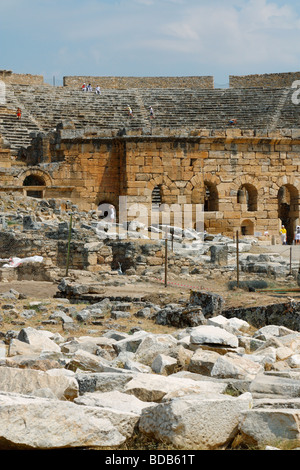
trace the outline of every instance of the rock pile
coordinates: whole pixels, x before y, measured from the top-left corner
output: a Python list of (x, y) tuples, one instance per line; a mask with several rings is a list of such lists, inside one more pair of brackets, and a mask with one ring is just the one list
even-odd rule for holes
[[(179, 449), (223, 449), (232, 447), (237, 440), (244, 445), (273, 446), (285, 441), (298, 441), (300, 430), (300, 333), (284, 326), (270, 325), (255, 329), (247, 321), (234, 317), (228, 319), (219, 313), (206, 319), (203, 315), (198, 325), (178, 328), (172, 333), (151, 333), (134, 326), (128, 333), (110, 327), (100, 335), (94, 332), (85, 336), (76, 335), (76, 329), (69, 328), (72, 323), (113, 311), (116, 307), (107, 299), (97, 304), (88, 305), (81, 309), (57, 310), (47, 321), (63, 321), (65, 336), (46, 329), (47, 323), (36, 328), (27, 326), (1, 334), (0, 355), (0, 447), (16, 449), (108, 448), (119, 449), (135, 435), (143, 436)], [(154, 306), (146, 306), (135, 315), (158, 315), (159, 309)], [(28, 316), (30, 309), (22, 314)]]

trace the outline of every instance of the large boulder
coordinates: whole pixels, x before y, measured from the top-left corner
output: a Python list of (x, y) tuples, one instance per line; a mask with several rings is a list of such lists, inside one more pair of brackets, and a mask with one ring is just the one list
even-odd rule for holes
[(252, 410), (245, 411), (240, 415), (239, 429), (244, 443), (258, 445), (274, 445), (287, 440), (294, 441), (299, 441), (300, 437), (300, 409), (295, 409), (275, 408), (261, 409), (257, 408)]
[(52, 391), (52, 392), (59, 400), (72, 400), (78, 396), (79, 388), (78, 383), (73, 376), (61, 375), (53, 375), (47, 371), (46, 372), (32, 369), (24, 369), (9, 367), (0, 367), (0, 390), (4, 392), (9, 392), (23, 394), (23, 395), (36, 394), (38, 391), (47, 389)]
[(196, 348), (205, 345), (210, 345), (226, 347), (231, 348), (237, 348), (239, 344), (237, 336), (228, 332), (222, 328), (214, 326), (206, 325), (202, 325), (192, 329), (190, 335), (190, 347)]
[(219, 383), (202, 380), (196, 381), (192, 379), (169, 376), (165, 376), (150, 374), (144, 374), (138, 373), (124, 386), (124, 392), (132, 394), (143, 401), (158, 402), (179, 396), (194, 394), (219, 393), (223, 393), (227, 387), (227, 383)]
[[(122, 434), (109, 418), (109, 413), (104, 414), (100, 408), (77, 405), (69, 402), (42, 398), (0, 393), (0, 449), (41, 449), (86, 448), (113, 447), (118, 446), (126, 441), (126, 433)], [(113, 420), (117, 421), (116, 415)]]
[(171, 400), (143, 410), (139, 424), (139, 428), (141, 432), (157, 440), (166, 442), (178, 448), (201, 450), (210, 450), (219, 448), (223, 446), (235, 437), (238, 431), (239, 420), (242, 412), (248, 410), (252, 403), (251, 393), (246, 393), (237, 398), (224, 395), (211, 393), (203, 396), (198, 394), (176, 398)]

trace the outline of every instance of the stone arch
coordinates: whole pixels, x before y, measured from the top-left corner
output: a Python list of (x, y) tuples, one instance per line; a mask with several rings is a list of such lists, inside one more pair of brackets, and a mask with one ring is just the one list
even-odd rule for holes
[[(211, 174), (205, 174), (205, 175), (198, 173), (192, 177), (186, 187), (187, 193), (191, 195), (191, 204), (203, 204), (205, 207), (205, 202), (207, 199), (209, 192), (215, 199), (214, 206), (218, 208), (210, 210), (218, 210), (220, 195), (220, 186), (221, 182), (218, 176)], [(212, 200), (209, 205), (212, 206)]]
[(18, 182), (23, 186), (24, 190), (24, 194), (29, 197), (40, 198), (44, 198), (46, 188), (52, 186), (52, 181), (50, 177), (47, 172), (37, 169), (32, 169), (30, 168), (20, 174), (18, 178)]
[(107, 220), (111, 218), (111, 206), (115, 207), (112, 203), (106, 200), (102, 201), (99, 201), (97, 205), (97, 213), (100, 219), (107, 219)]
[(152, 191), (151, 198), (152, 210), (158, 210), (162, 202), (162, 189), (161, 185), (158, 185), (154, 187)]
[(247, 236), (254, 235), (255, 228), (254, 221), (249, 219), (246, 219), (241, 222), (241, 233), (243, 236)]
[(246, 204), (247, 208), (247, 211), (257, 211), (258, 209), (258, 193), (257, 189), (254, 185), (249, 183), (246, 183), (241, 185), (237, 192), (237, 203), (240, 204)]
[(52, 179), (50, 175), (45, 171), (39, 169), (33, 168), (29, 168), (19, 174), (17, 181), (20, 186), (24, 186), (24, 181), (30, 177), (33, 179), (39, 180), (39, 181), (43, 182), (42, 186), (51, 187), (52, 185)]
[(287, 243), (290, 244), (293, 242), (296, 225), (298, 224), (299, 218), (299, 191), (297, 187), (290, 183), (286, 183), (279, 187), (277, 194), (278, 210), (278, 217), (280, 221), (281, 225), (284, 225), (287, 231)]
[(207, 212), (214, 212), (218, 211), (219, 207), (219, 196), (217, 186), (216, 184), (210, 181), (205, 179), (204, 182), (204, 188), (205, 192), (204, 197), (204, 211)]
[(149, 199), (149, 203), (152, 203), (152, 195), (154, 188), (160, 186), (161, 204), (172, 204), (177, 202), (177, 198), (179, 194), (179, 190), (174, 182), (166, 175), (158, 175), (157, 177), (153, 178), (148, 182), (147, 187), (145, 194)]

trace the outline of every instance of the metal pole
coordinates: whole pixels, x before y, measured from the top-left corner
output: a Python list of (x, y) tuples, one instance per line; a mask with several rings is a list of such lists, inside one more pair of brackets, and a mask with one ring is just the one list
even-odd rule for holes
[(292, 245), (290, 248), (290, 271), (289, 273), (291, 276), (292, 272)]
[(70, 216), (69, 230), (68, 243), (67, 259), (66, 272), (66, 276), (68, 276), (69, 265), (70, 253), (70, 246), (72, 231), (72, 213)]
[(240, 232), (236, 231), (236, 254), (237, 262), (236, 260), (237, 266), (237, 286), (239, 289), (239, 233)]
[(167, 283), (168, 267), (168, 263), (167, 265), (168, 259), (168, 241), (166, 237), (165, 242), (165, 287), (167, 287)]

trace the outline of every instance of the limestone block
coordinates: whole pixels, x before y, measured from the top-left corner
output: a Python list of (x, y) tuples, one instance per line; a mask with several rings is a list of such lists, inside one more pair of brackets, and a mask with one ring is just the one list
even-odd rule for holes
[(299, 440), (300, 436), (300, 429), (299, 425), (300, 421), (300, 411), (296, 409), (282, 409), (271, 408), (267, 409), (255, 409), (242, 412), (240, 418), (239, 429), (243, 436), (244, 441), (261, 445), (272, 444), (289, 440)]
[(252, 402), (250, 393), (246, 393), (237, 398), (226, 396), (217, 395), (211, 391), (210, 395), (196, 395), (177, 398), (150, 408), (143, 410), (139, 424), (139, 428), (141, 432), (156, 439), (169, 443), (177, 448), (203, 450), (211, 450), (220, 448), (235, 437), (240, 417), (250, 407)]
[(72, 403), (40, 398), (9, 395), (2, 394), (0, 396), (0, 440), (16, 448), (39, 449), (44, 450), (48, 449), (73, 448), (95, 448), (121, 445), (126, 439), (126, 435), (121, 434), (108, 418), (104, 416), (100, 408), (77, 405)]
[(62, 375), (63, 376), (52, 376), (46, 372), (32, 369), (24, 369), (9, 367), (0, 367), (0, 390), (4, 392), (18, 393), (25, 395), (33, 394), (42, 389), (50, 389), (58, 399), (72, 400), (78, 396), (78, 384), (75, 378)]

